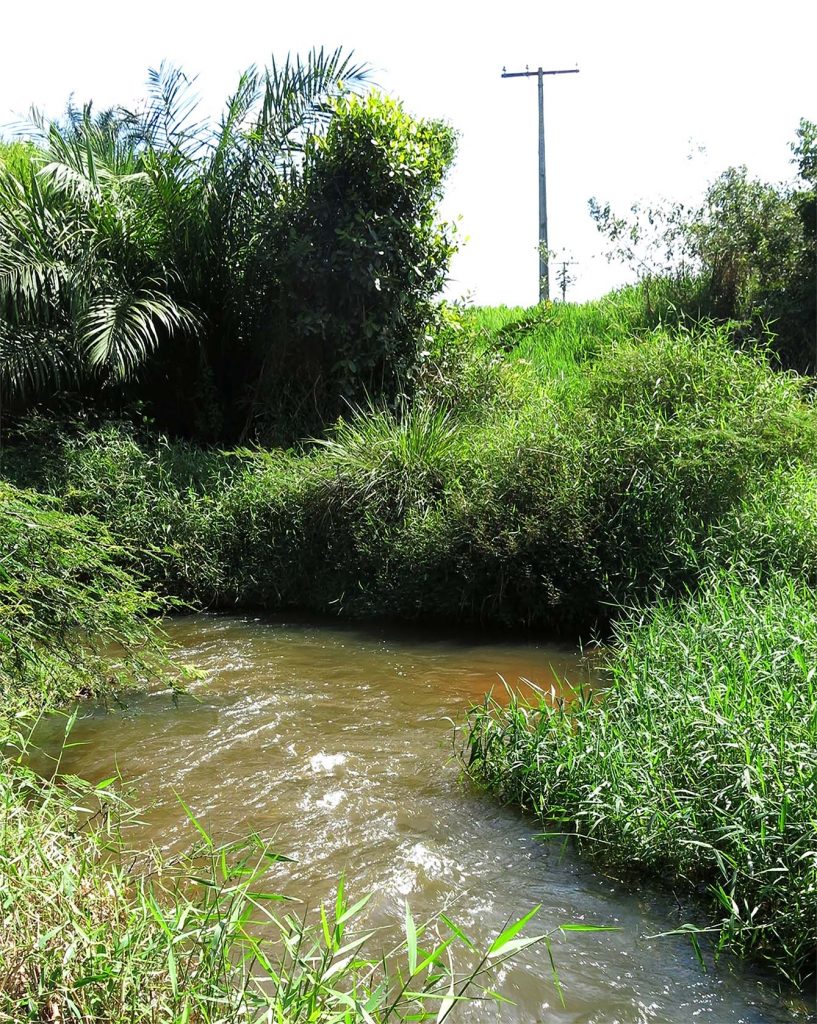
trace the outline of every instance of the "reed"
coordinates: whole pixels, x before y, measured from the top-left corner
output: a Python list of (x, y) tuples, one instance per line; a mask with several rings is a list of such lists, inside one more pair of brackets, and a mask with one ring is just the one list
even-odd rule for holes
[(631, 872), (646, 873), (704, 895), (710, 904), (719, 948), (730, 947), (769, 961), (799, 982), (813, 972), (817, 937), (817, 686), (817, 597), (812, 589), (779, 573), (762, 586), (749, 573), (720, 572), (694, 597), (659, 604), (621, 620), (607, 664), (610, 686), (603, 694), (580, 693), (574, 701), (528, 705), (516, 698), (507, 708), (489, 699), (471, 713), (466, 754), (469, 772), (498, 793), (535, 811), (550, 831), (571, 834), (589, 854)]
[[(406, 905), (403, 936), (395, 941), (366, 926), (367, 897), (351, 902), (340, 879), (335, 900), (309, 916), (264, 881), (270, 867), (283, 858), (258, 836), (221, 848), (192, 817), (200, 843), (181, 859), (170, 863), (157, 854), (130, 855), (122, 843), (121, 830), (136, 813), (114, 794), (110, 779), (94, 787), (71, 778), (45, 782), (7, 761), (0, 772), (0, 883), (3, 893), (3, 926), (0, 932), (0, 1021), (129, 1024), (259, 1024), (265, 1022), (340, 1024), (446, 1020), (455, 1007), (472, 999), (500, 999), (488, 986), (502, 965), (521, 950), (538, 943), (550, 944), (551, 934), (521, 934), (537, 910), (510, 924), (482, 951), (446, 913), (417, 923)], [(78, 813), (88, 817), (88, 808), (96, 811), (90, 823), (78, 828)]]

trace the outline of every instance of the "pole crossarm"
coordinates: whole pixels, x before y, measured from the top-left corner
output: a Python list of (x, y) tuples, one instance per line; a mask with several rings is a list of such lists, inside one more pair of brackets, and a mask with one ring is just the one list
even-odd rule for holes
[(527, 77), (536, 77), (538, 81), (539, 147), (539, 296), (540, 302), (549, 300), (548, 237), (545, 155), (543, 76), (579, 73), (579, 68), (544, 70), (541, 66), (535, 70), (526, 69), (525, 71), (509, 72), (503, 67), (502, 78)]
[(550, 75), (580, 73), (578, 68), (553, 70), (544, 70), (540, 68), (533, 71), (528, 70), (521, 72), (507, 72), (503, 70), (501, 77), (505, 78), (520, 77), (528, 77), (541, 75)]

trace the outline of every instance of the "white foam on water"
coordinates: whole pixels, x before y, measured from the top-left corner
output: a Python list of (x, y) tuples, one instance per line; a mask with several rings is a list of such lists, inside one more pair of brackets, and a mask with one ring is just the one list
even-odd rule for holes
[(311, 757), (309, 763), (313, 772), (328, 772), (345, 763), (346, 759), (346, 755), (342, 753), (332, 754), (321, 752)]
[(338, 807), (345, 798), (347, 794), (342, 790), (335, 790), (327, 793), (317, 802), (317, 806), (332, 810)]

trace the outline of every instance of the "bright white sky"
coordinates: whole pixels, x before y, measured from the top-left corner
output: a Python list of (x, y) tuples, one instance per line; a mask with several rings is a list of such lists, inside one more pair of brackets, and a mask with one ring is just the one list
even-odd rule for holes
[(449, 218), (461, 217), (460, 232), (468, 240), (452, 266), (451, 295), (469, 294), (478, 303), (530, 304), (537, 299), (537, 112), (535, 79), (500, 79), (501, 69), (580, 67), (580, 74), (546, 79), (545, 89), (550, 246), (571, 253), (578, 279), (567, 295), (577, 300), (597, 295), (626, 279), (626, 271), (601, 259), (601, 241), (587, 212), (587, 199), (594, 195), (624, 213), (635, 199), (692, 199), (726, 166), (743, 163), (767, 181), (791, 177), (789, 145), (801, 115), (817, 121), (817, 4), (813, 0), (642, 2), (638, 0), (512, 0), (487, 4), (418, 0), (400, 4), (369, 0), (286, 2), (143, 0), (123, 5), (110, 0), (40, 0), (4, 4), (0, 24), (0, 124), (26, 111), (33, 102), (55, 116), (73, 91), (77, 103), (92, 98), (98, 106), (138, 100), (148, 68), (166, 58), (199, 77), (197, 86), (208, 108), (216, 111), (246, 66), (318, 45), (348, 47), (375, 68), (378, 85), (403, 99), (412, 114), (446, 118), (461, 134), (458, 160), (449, 181), (444, 211)]

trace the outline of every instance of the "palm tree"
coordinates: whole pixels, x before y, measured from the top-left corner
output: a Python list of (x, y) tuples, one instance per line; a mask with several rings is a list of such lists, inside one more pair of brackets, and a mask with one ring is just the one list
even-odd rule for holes
[(193, 359), (206, 374), (226, 376), (250, 334), (257, 301), (248, 289), (253, 251), (273, 241), (259, 236), (272, 208), (296, 179), (307, 139), (322, 131), (332, 116), (332, 97), (364, 87), (370, 71), (339, 49), (329, 53), (322, 50), (244, 72), (217, 125), (201, 118), (192, 80), (168, 64), (150, 72), (147, 103), (135, 112), (116, 107), (102, 112), (70, 106), (63, 120), (50, 122), (35, 110), (22, 130), (30, 144), (0, 148), (0, 393), (18, 403), (64, 387), (109, 388), (129, 379), (158, 357), (153, 380), (184, 377)]

